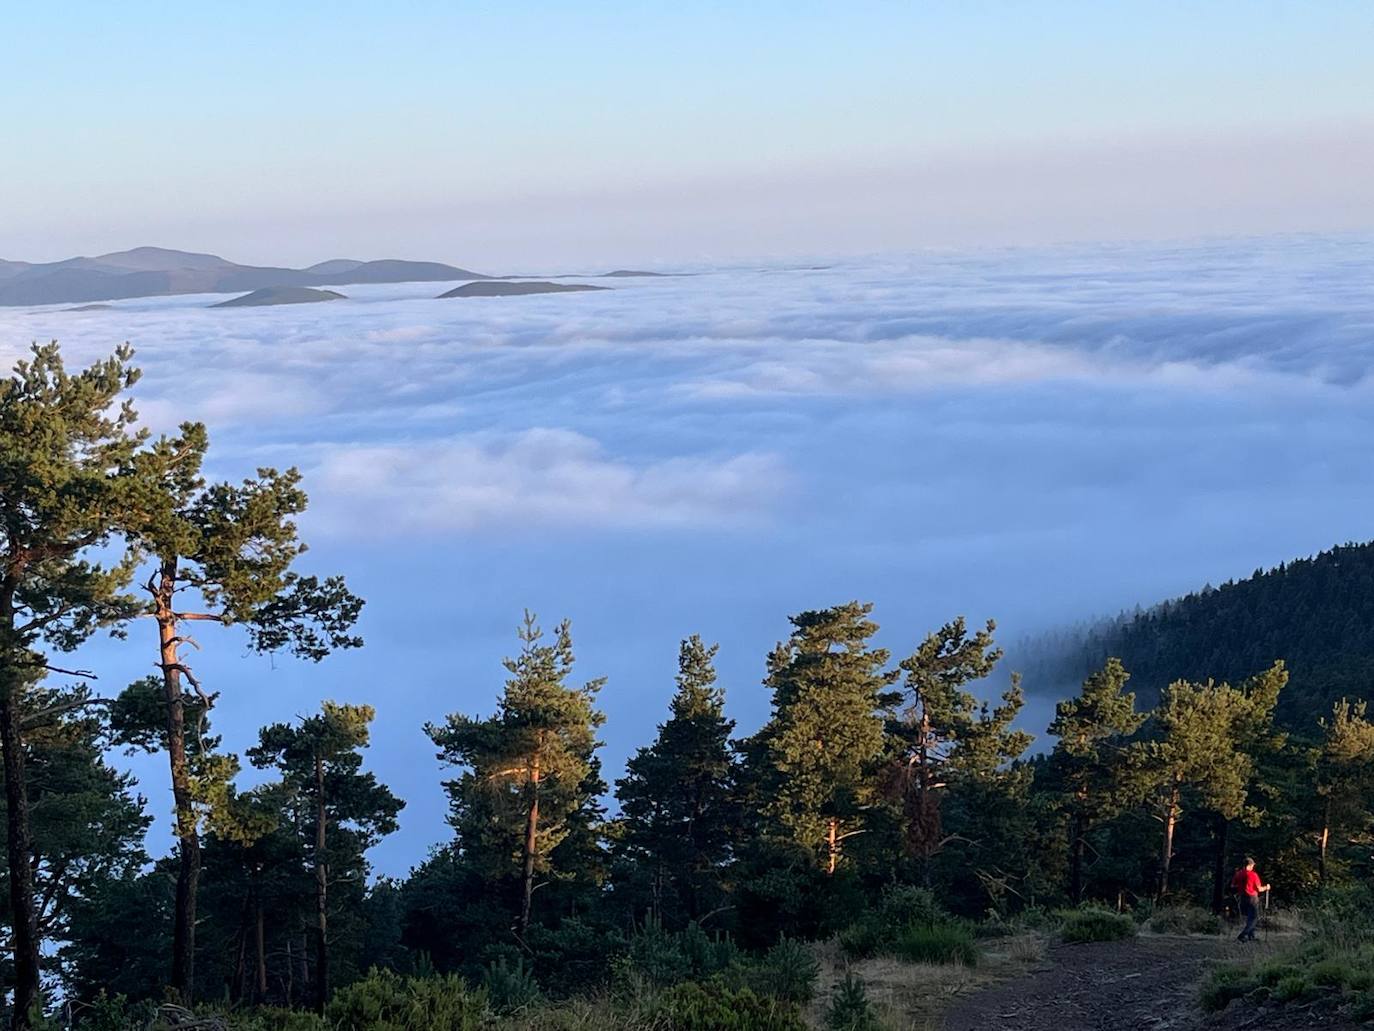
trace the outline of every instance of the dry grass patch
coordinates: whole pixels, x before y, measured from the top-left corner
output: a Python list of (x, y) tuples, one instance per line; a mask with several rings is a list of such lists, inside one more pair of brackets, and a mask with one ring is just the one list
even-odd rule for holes
[(823, 1029), (826, 1004), (835, 986), (850, 971), (864, 981), (867, 994), (884, 1027), (899, 1031), (939, 1031), (945, 1011), (957, 1000), (999, 980), (1017, 976), (1040, 965), (1046, 957), (1046, 940), (1041, 934), (1028, 933), (980, 942), (982, 953), (979, 965), (911, 963), (888, 955), (860, 960), (847, 960), (838, 942), (817, 943), (813, 948), (821, 967), (817, 1001), (809, 1007), (805, 1018), (812, 1027)]

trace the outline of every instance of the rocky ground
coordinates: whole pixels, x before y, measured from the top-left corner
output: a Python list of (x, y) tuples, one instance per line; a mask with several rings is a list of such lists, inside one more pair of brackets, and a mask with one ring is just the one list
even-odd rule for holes
[(1236, 1005), (1220, 1016), (1205, 1017), (1196, 1004), (1197, 986), (1209, 965), (1278, 948), (1280, 939), (1243, 946), (1228, 938), (1148, 936), (1128, 941), (1051, 947), (1042, 963), (1020, 975), (996, 983), (954, 1001), (944, 1016), (944, 1031), (1240, 1031), (1290, 1031), (1319, 1027), (1332, 1031), (1346, 1031), (1356, 1026), (1333, 1020), (1329, 1013), (1299, 1009), (1254, 1010)]

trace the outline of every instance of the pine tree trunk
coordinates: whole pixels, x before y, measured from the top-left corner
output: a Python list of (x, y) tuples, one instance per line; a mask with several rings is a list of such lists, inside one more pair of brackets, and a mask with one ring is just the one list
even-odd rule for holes
[(661, 926), (662, 922), (662, 900), (664, 877), (663, 863), (660, 858), (656, 863), (651, 885), (650, 917), (651, 921)]
[(1327, 864), (1331, 817), (1331, 802), (1328, 794), (1323, 804), (1323, 820), (1319, 838), (1319, 853), (1318, 862), (1319, 884), (1324, 887), (1327, 883), (1328, 871)]
[(1223, 815), (1217, 813), (1217, 824), (1214, 836), (1215, 844), (1212, 897), (1212, 912), (1219, 915), (1224, 913), (1227, 882), (1226, 875), (1227, 870), (1226, 857), (1229, 833), (1229, 820)]
[(539, 816), (540, 764), (539, 756), (536, 754), (531, 764), (529, 777), (530, 803), (527, 814), (523, 852), (521, 909), (517, 925), (517, 932), (523, 939), (529, 924), (534, 878)]
[(265, 1004), (267, 999), (268, 983), (266, 959), (264, 917), (261, 899), (257, 898), (255, 902), (256, 993), (256, 1000), (259, 1005)]
[(1166, 895), (1169, 889), (1169, 879), (1173, 850), (1173, 843), (1175, 830), (1178, 817), (1178, 792), (1175, 788), (1169, 797), (1167, 810), (1164, 819), (1164, 829), (1161, 855), (1160, 898)]
[(838, 833), (838, 820), (832, 817), (828, 820), (827, 837), (828, 857), (827, 874), (833, 876), (836, 870), (839, 856)]
[(245, 916), (241, 914), (239, 929), (235, 936), (236, 942), (234, 972), (231, 979), (229, 997), (231, 1003), (237, 1005), (242, 1001), (245, 989), (246, 975), (246, 961), (248, 930)]
[[(12, 939), (14, 966), (14, 1012), (11, 1026), (14, 1031), (26, 1031), (32, 1026), (30, 1016), (39, 1003), (40, 979), (40, 954), (34, 896), (28, 799), (23, 743), (19, 730), (19, 702), (23, 679), (19, 670), (13, 666), (0, 673), (4, 682), (0, 687), (0, 750), (3, 754), (5, 790), (9, 903), (12, 917)], [(12, 611), (4, 611), (0, 616), (6, 619), (5, 631), (11, 630)]]
[(1083, 859), (1087, 819), (1079, 813), (1075, 813), (1070, 823), (1070, 901), (1075, 906), (1081, 905), (1083, 897)]
[(155, 615), (159, 631), (160, 656), (167, 713), (167, 744), (175, 809), (175, 821), (179, 852), (173, 943), (172, 988), (182, 1002), (189, 1005), (194, 991), (195, 923), (201, 855), (186, 747), (185, 715), (182, 693), (176, 617), (172, 607), (176, 583), (177, 567), (175, 559), (162, 563)]
[(294, 983), (294, 968), (292, 942), (290, 933), (287, 933), (285, 939), (285, 964), (286, 970), (284, 980), (285, 1000), (286, 1008), (291, 1009), (294, 1005), (295, 1000)]
[(308, 960), (308, 931), (303, 925), (300, 930), (300, 938), (296, 955), (297, 971), (298, 980), (301, 986), (301, 994), (304, 999), (310, 987), (310, 980)]
[(327, 933), (327, 895), (326, 806), (323, 762), (317, 752), (314, 760), (316, 804), (315, 869), (316, 899), (316, 945), (317, 953), (316, 976), (316, 1011), (323, 1013), (328, 998), (329, 968)]

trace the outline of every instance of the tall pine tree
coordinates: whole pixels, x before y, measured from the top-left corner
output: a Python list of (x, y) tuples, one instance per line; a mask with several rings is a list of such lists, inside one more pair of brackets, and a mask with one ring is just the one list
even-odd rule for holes
[(964, 617), (959, 617), (926, 637), (916, 651), (899, 665), (904, 676), (900, 691), (888, 699), (889, 764), (886, 777), (887, 791), (901, 808), (907, 852), (917, 860), (927, 885), (932, 877), (931, 861), (947, 843), (940, 809), (951, 774), (950, 763), (973, 728), (982, 703), (964, 686), (989, 675), (1003, 654), (993, 644), (994, 622), (969, 637)]
[(35, 897), (24, 727), (26, 698), (50, 668), (49, 651), (71, 651), (101, 627), (121, 622), (132, 613), (131, 600), (122, 594), (132, 572), (127, 561), (104, 567), (92, 561), (128, 514), (129, 464), (139, 442), (133, 408), (119, 396), (138, 380), (127, 348), (79, 373), (67, 372), (56, 344), (34, 347), (32, 359), (18, 364), (10, 378), (0, 382), (0, 755), (3, 759), (8, 897), (12, 923), (14, 1029), (28, 1029), (39, 1001), (40, 973), (39, 913)]
[(570, 627), (566, 620), (557, 627), (551, 643), (546, 643), (533, 615), (527, 612), (520, 632), (521, 652), (503, 662), (509, 674), (496, 714), (484, 720), (452, 713), (443, 725), (430, 725), (425, 729), (440, 750), (439, 759), (464, 771), (445, 785), (450, 797), (450, 821), (456, 828), (462, 853), (489, 881), (500, 882), (514, 875), (518, 883), (514, 931), (521, 938), (529, 927), (538, 874), (569, 876), (577, 871), (555, 868), (553, 854), (570, 833), (590, 830), (586, 814), (596, 807), (600, 784), (595, 753), (600, 744), (595, 735), (605, 718), (593, 704), (604, 680), (596, 679), (576, 688), (568, 683), (575, 662)]
[(308, 505), (297, 471), (264, 468), (240, 483), (206, 483), (201, 471), (209, 441), (204, 425), (187, 422), (176, 437), (162, 437), (135, 457), (135, 482), (139, 489), (127, 528), (149, 565), (143, 587), (147, 597), (147, 613), (156, 625), (166, 728), (163, 743), (169, 759), (179, 857), (171, 987), (186, 1001), (193, 994), (197, 895), (200, 865), (200, 843), (187, 741), (186, 684), (194, 691), (203, 710), (209, 710), (217, 694), (207, 694), (185, 658), (186, 647), (199, 647), (189, 628), (198, 623), (246, 626), (251, 647), (263, 652), (285, 649), (302, 658), (317, 662), (334, 649), (361, 645), (351, 631), (363, 604), (337, 576), (323, 580), (294, 572), (293, 565), (306, 549), (299, 539), (294, 519)]
[(1367, 702), (1343, 699), (1334, 705), (1331, 718), (1321, 720), (1322, 738), (1316, 754), (1316, 780), (1320, 817), (1317, 834), (1319, 879), (1322, 886), (1327, 883), (1330, 872), (1329, 856), (1333, 834), (1351, 836), (1367, 831), (1372, 819), (1370, 798), (1374, 793), (1374, 723), (1367, 717)]
[(1159, 895), (1168, 893), (1177, 824), (1191, 806), (1209, 811), (1228, 821), (1247, 814), (1255, 765), (1255, 752), (1271, 731), (1273, 710), (1287, 677), (1280, 662), (1264, 674), (1253, 678), (1238, 688), (1225, 683), (1176, 681), (1167, 688), (1154, 715), (1154, 739), (1137, 745), (1133, 753), (1150, 784), (1149, 807), (1162, 828), (1159, 873)]
[(866, 812), (875, 802), (877, 763), (883, 752), (882, 695), (894, 678), (886, 669), (889, 652), (870, 646), (878, 625), (868, 618), (873, 606), (853, 602), (827, 609), (804, 612), (792, 618), (793, 634), (770, 654), (766, 684), (772, 691), (773, 715), (749, 745), (758, 765), (758, 784), (765, 814), (791, 841), (814, 853), (826, 872), (833, 875), (844, 857), (844, 841), (866, 829)]
[(651, 873), (651, 915), (670, 924), (697, 920), (720, 903), (722, 869), (731, 854), (734, 819), (732, 763), (729, 740), (735, 724), (723, 714), (724, 694), (717, 686), (713, 660), (718, 648), (695, 635), (681, 642), (676, 692), (670, 703), (670, 718), (660, 726), (656, 740), (628, 760), (626, 776), (616, 783), (622, 811), (620, 845), (630, 860)]
[(1096, 822), (1115, 816), (1134, 800), (1129, 783), (1127, 740), (1141, 728), (1147, 715), (1135, 712), (1135, 695), (1124, 688), (1130, 677), (1118, 659), (1110, 658), (1102, 669), (1085, 678), (1079, 696), (1059, 702), (1048, 732), (1059, 739), (1050, 758), (1068, 817), (1069, 867), (1069, 897), (1074, 906), (1082, 903), (1084, 887), (1084, 858), (1087, 833)]
[(314, 986), (316, 1010), (323, 1011), (330, 989), (329, 882), (353, 879), (359, 900), (366, 875), (365, 852), (397, 827), (396, 817), (404, 804), (369, 772), (363, 772), (361, 750), (368, 746), (375, 709), (366, 705), (346, 705), (325, 701), (320, 714), (303, 719), (297, 724), (275, 724), (261, 730), (259, 745), (247, 753), (255, 766), (278, 770), (288, 791), (306, 802), (299, 831), (308, 837), (314, 889)]

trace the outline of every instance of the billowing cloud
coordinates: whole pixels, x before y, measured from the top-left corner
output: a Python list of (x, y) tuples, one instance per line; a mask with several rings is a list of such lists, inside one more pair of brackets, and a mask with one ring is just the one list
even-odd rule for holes
[(334, 532), (368, 535), (413, 532), (515, 531), (532, 527), (673, 527), (696, 528), (748, 525), (768, 513), (784, 488), (785, 476), (776, 459), (764, 454), (744, 454), (718, 461), (701, 458), (671, 458), (637, 466), (607, 457), (598, 442), (570, 430), (534, 428), (507, 436), (480, 434), (408, 444), (364, 444), (329, 448), (311, 472), (311, 482), (324, 507), (322, 522)]
[[(378, 701), (377, 769), (409, 802), (403, 832), (383, 846), (382, 868), (401, 871), (437, 836), (444, 804), (420, 724), (452, 710), (489, 711), (521, 608), (573, 620), (585, 675), (607, 674), (607, 772), (651, 735), (671, 689), (678, 638), (695, 631), (721, 642), (720, 676), (743, 732), (763, 719), (762, 660), (795, 611), (855, 598), (875, 601), (884, 644), (900, 654), (943, 619), (996, 617), (1008, 644), (1023, 633), (1157, 599), (1371, 533), (1374, 420), (1374, 241), (1360, 237), (1279, 237), (1185, 245), (1065, 247), (693, 269), (695, 276), (618, 281), (606, 292), (496, 300), (436, 301), (434, 284), (350, 287), (349, 300), (284, 308), (207, 310), (208, 297), (119, 302), (104, 312), (0, 309), (0, 355), (17, 355), (31, 339), (60, 338), (74, 363), (131, 340), (146, 374), (136, 391), (146, 419), (162, 428), (190, 416), (210, 423), (215, 474), (233, 477), (260, 464), (301, 466), (313, 502), (301, 525), (311, 541), (310, 570), (343, 570), (366, 598), (365, 649), (321, 668), (247, 666), (234, 648), (203, 659), (212, 683), (237, 692), (217, 725), (239, 746), (265, 721), (304, 712), (315, 695)], [(82, 659), (114, 683), (144, 674), (148, 657), (115, 647)]]

